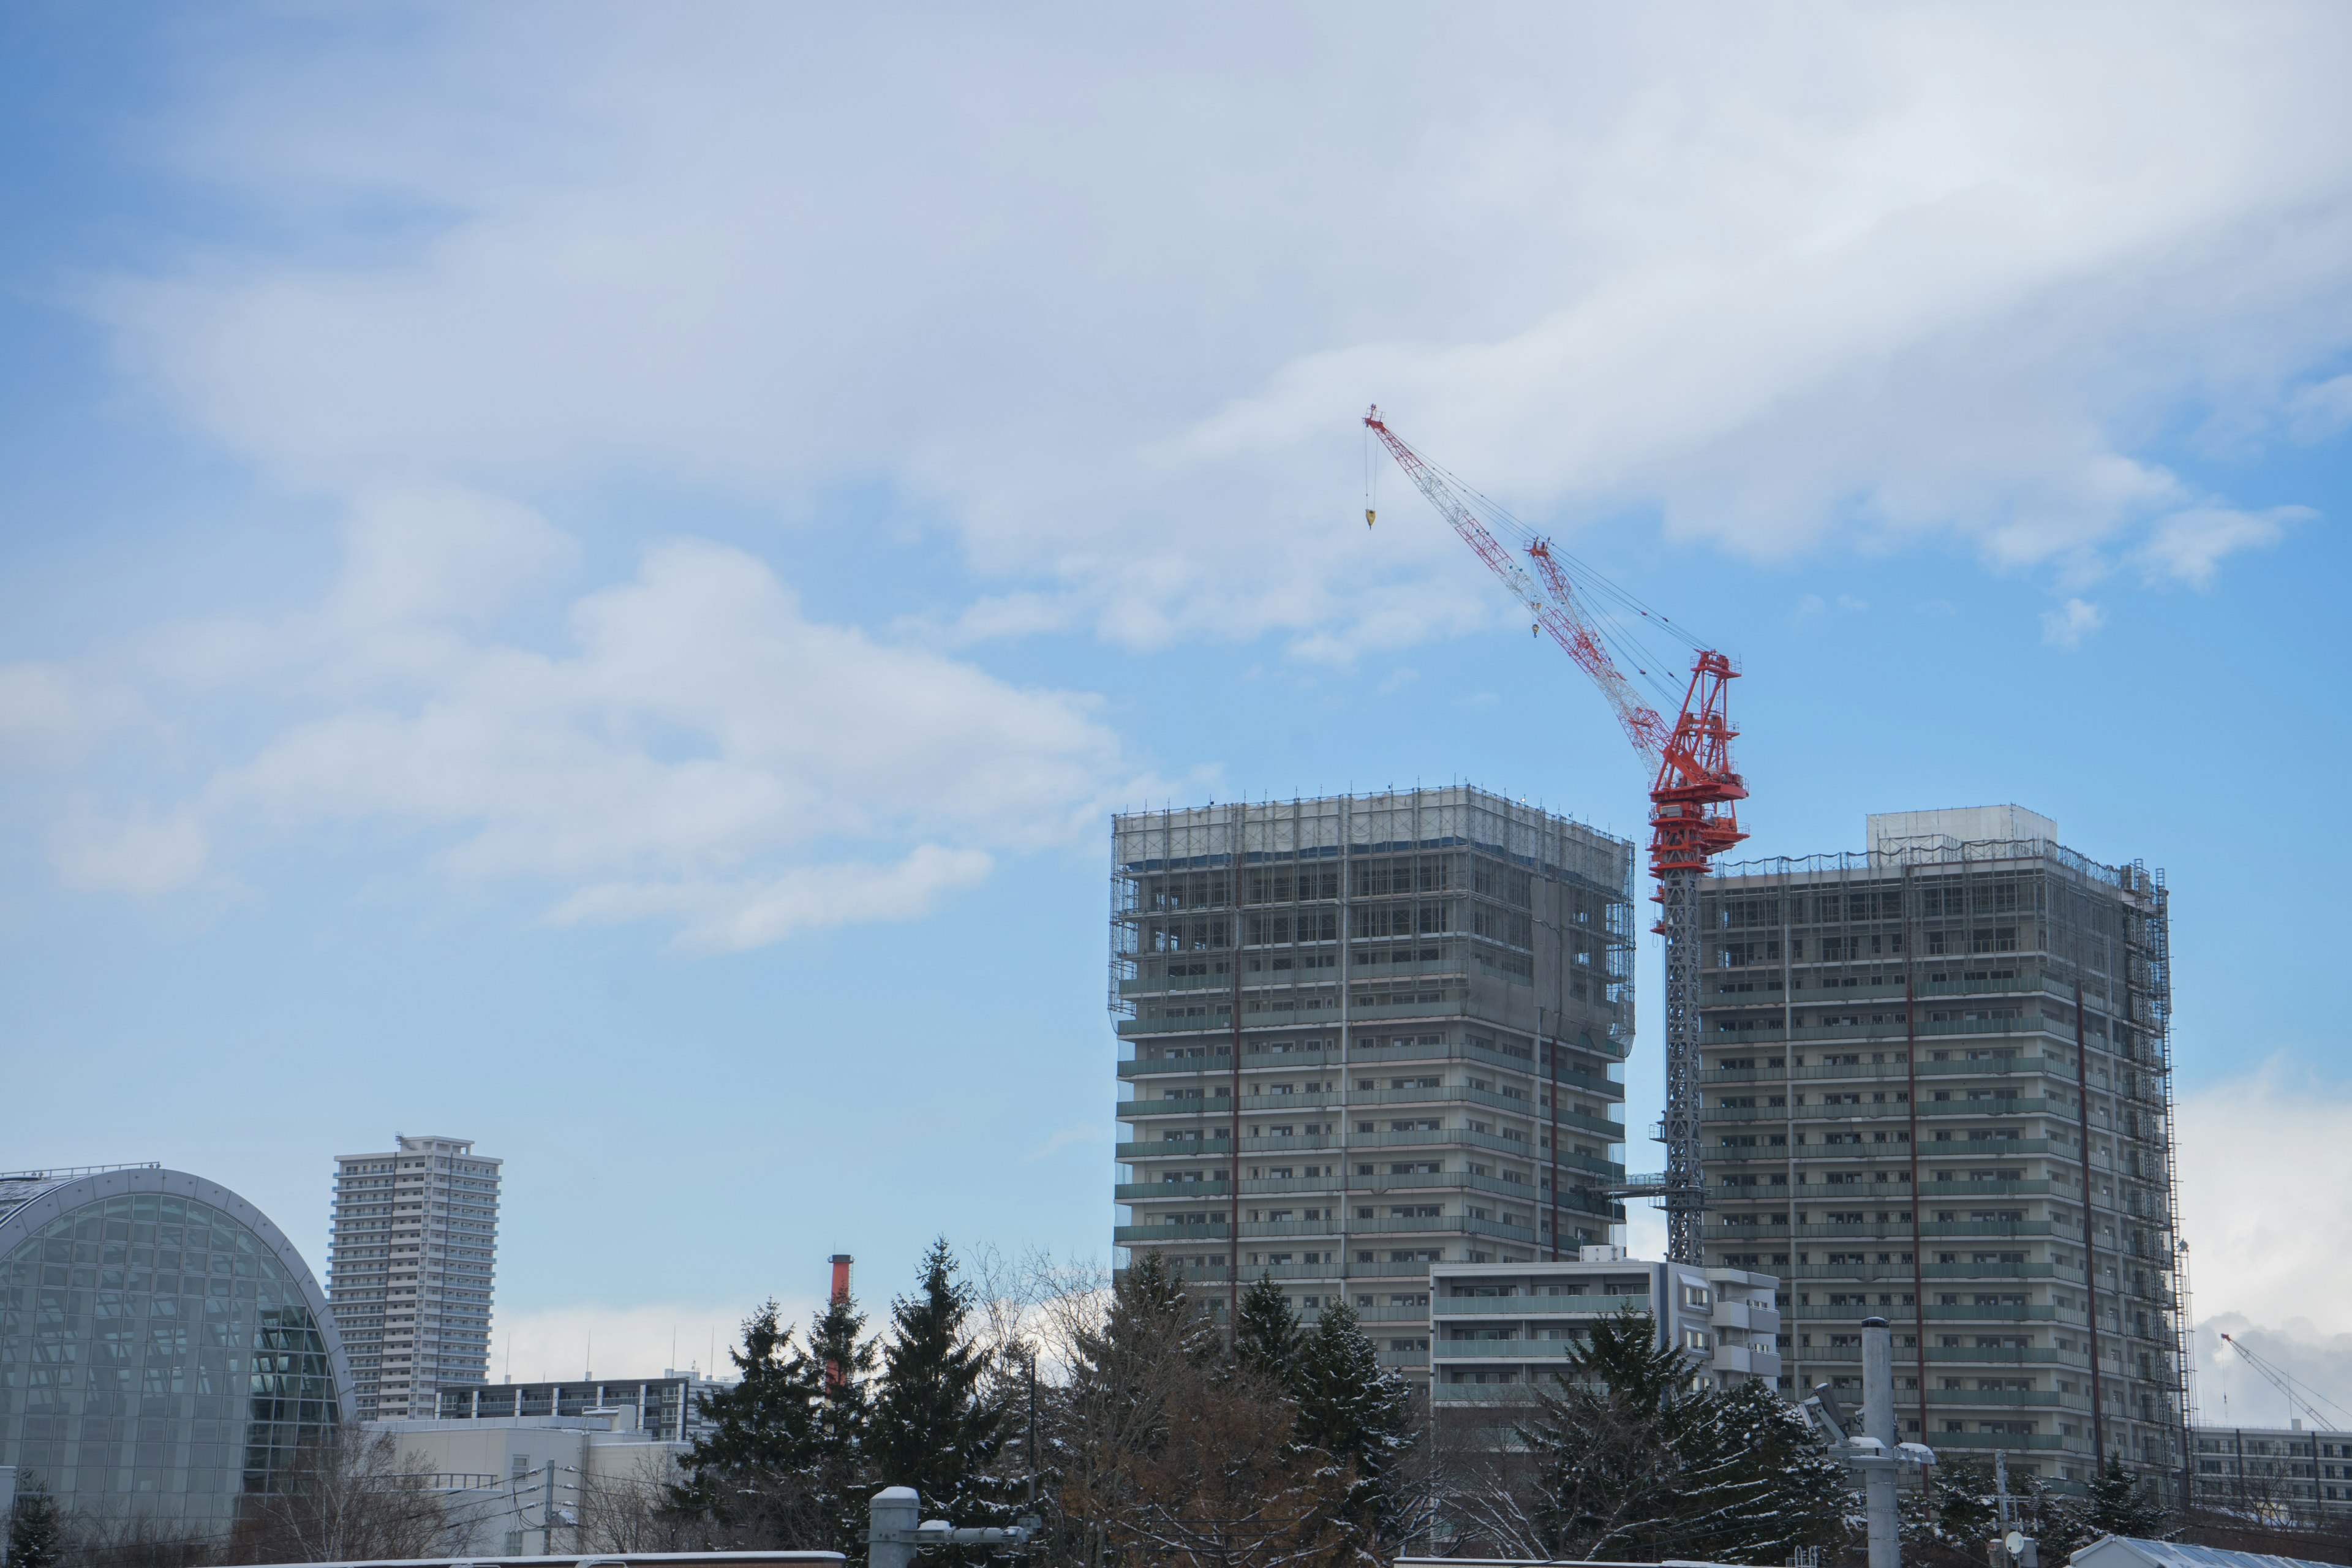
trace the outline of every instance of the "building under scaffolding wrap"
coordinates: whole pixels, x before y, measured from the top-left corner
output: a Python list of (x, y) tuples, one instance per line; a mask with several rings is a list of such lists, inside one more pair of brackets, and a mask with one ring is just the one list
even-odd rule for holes
[(1879, 1314), (1895, 1325), (1902, 1426), (1951, 1458), (1996, 1449), (2057, 1485), (2085, 1480), (2102, 1455), (2120, 1455), (2172, 1495), (2186, 1457), (2185, 1258), (2177, 1234), (2170, 1065), (2167, 888), (2142, 866), (2104, 867), (2059, 846), (2054, 824), (2012, 806), (1871, 816), (1868, 853), (1740, 863), (1706, 879), (1702, 895), (1706, 1261), (1780, 1275), (1786, 1384), (1859, 1388), (1861, 1319)]
[(1606, 1194), (1622, 1180), (1622, 1062), (1632, 1039), (1632, 844), (1563, 817), (1469, 787), (1126, 814), (1114, 820), (1110, 1005), (1122, 1046), (1118, 1247), (1162, 1252), (1192, 1291), (1222, 1314), (1241, 1282), (1270, 1275), (1309, 1319), (1332, 1301), (1349, 1300), (1394, 1367), (1426, 1370), (1430, 1264), (1542, 1260), (1619, 1239), (1622, 1212)]

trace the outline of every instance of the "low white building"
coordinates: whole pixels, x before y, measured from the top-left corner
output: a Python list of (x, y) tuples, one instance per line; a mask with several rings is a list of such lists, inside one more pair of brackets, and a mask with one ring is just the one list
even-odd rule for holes
[(1780, 1323), (1776, 1276), (1737, 1269), (1633, 1259), (1618, 1247), (1585, 1247), (1575, 1261), (1498, 1264), (1436, 1264), (1431, 1269), (1429, 1346), (1433, 1397), (1438, 1405), (1528, 1400), (1542, 1385), (1563, 1379), (1567, 1352), (1594, 1321), (1629, 1310), (1650, 1316), (1658, 1344), (1678, 1346), (1689, 1355), (1695, 1375), (1720, 1387), (1757, 1379), (1777, 1387), (1780, 1368), (1776, 1342)]
[(659, 1501), (666, 1487), (680, 1479), (680, 1461), (690, 1446), (639, 1426), (635, 1406), (618, 1405), (567, 1415), (390, 1421), (374, 1427), (391, 1436), (408, 1468), (430, 1473), (452, 1529), (446, 1551), (452, 1556), (564, 1555), (604, 1550), (612, 1531)]

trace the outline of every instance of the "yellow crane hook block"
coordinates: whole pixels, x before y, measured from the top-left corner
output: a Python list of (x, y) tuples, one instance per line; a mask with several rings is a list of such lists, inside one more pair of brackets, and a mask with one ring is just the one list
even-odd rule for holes
[(1364, 511), (1368, 529), (1374, 525), (1376, 511), (1372, 509), (1368, 509)]

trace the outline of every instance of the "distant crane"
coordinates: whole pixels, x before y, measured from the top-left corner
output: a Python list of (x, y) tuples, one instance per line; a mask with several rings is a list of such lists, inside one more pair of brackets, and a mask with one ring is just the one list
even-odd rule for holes
[[(1672, 725), (1637, 694), (1622, 670), (1618, 653), (1635, 660), (1636, 673), (1648, 677), (1650, 663), (1623, 617), (1629, 615), (1689, 644), (1673, 625), (1520, 524), (1500, 507), (1432, 463), (1393, 433), (1374, 405), (1362, 421), (1448, 524), (1485, 561), (1533, 616), (1533, 631), (1548, 634), (1600, 688), (1629, 741), (1654, 766), (1651, 858), (1664, 946), (1666, 1091), (1661, 1133), (1667, 1155), (1664, 1192), (1671, 1260), (1699, 1264), (1705, 1192), (1698, 1080), (1702, 1005), (1698, 888), (1713, 856), (1742, 841), (1735, 804), (1748, 795), (1731, 762), (1726, 686), (1739, 673), (1725, 654), (1697, 646), (1677, 719)], [(1495, 538), (1487, 519), (1519, 539), (1533, 573)]]
[(2315, 1425), (2317, 1429), (2331, 1432), (2343, 1430), (2319, 1410), (2319, 1404), (2326, 1404), (2339, 1416), (2352, 1420), (2352, 1413), (2328, 1400), (2225, 1332), (2219, 1336), (2244, 1361), (2282, 1393), (2288, 1402), (2290, 1413), (2299, 1406)]

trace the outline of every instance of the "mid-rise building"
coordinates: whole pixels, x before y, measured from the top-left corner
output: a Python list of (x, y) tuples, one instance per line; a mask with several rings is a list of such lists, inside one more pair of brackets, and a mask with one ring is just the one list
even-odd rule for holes
[(689, 1442), (708, 1430), (709, 1423), (700, 1411), (700, 1400), (734, 1385), (697, 1373), (679, 1373), (670, 1368), (658, 1378), (578, 1380), (494, 1384), (478, 1382), (446, 1384), (438, 1391), (436, 1419), (444, 1423), (474, 1420), (587, 1417), (617, 1411), (627, 1414), (627, 1428), (673, 1442)]
[(1393, 1366), (1426, 1373), (1430, 1273), (1440, 1263), (1531, 1263), (1622, 1240), (1622, 1064), (1632, 1038), (1632, 844), (1563, 816), (1470, 787), (1138, 813), (1114, 819), (1110, 1003), (1121, 1045), (1117, 1247), (1161, 1252), (1213, 1312), (1225, 1311), (1237, 1281), (1271, 1276), (1309, 1318), (1334, 1300), (1351, 1302)]
[(2199, 1424), (2192, 1427), (2192, 1484), (2195, 1503), (2203, 1508), (2282, 1526), (2340, 1531), (2352, 1521), (2352, 1433), (2306, 1430), (2298, 1420), (2286, 1428), (2220, 1426)]
[(635, 1407), (618, 1398), (614, 1404), (571, 1414), (393, 1420), (378, 1426), (392, 1437), (405, 1469), (433, 1494), (443, 1525), (442, 1554), (454, 1558), (583, 1555), (640, 1545), (651, 1517), (678, 1480), (688, 1444), (636, 1422)]
[(102, 1527), (136, 1521), (169, 1535), (225, 1538), (247, 1509), (304, 1483), (305, 1452), (350, 1417), (348, 1371), (333, 1322), (308, 1266), (281, 1231), (248, 1202), (215, 1182), (149, 1163), (0, 1174), (0, 1465), (36, 1478), (66, 1511)]
[(1439, 1264), (1431, 1270), (1429, 1324), (1433, 1401), (1441, 1414), (1529, 1402), (1541, 1391), (1567, 1382), (1566, 1356), (1595, 1321), (1632, 1310), (1647, 1317), (1657, 1346), (1685, 1352), (1695, 1376), (1721, 1388), (1759, 1380), (1776, 1385), (1780, 1378), (1778, 1279), (1766, 1273), (1629, 1258), (1620, 1246), (1582, 1247), (1577, 1259), (1531, 1264)]
[(328, 1295), (352, 1364), (357, 1415), (370, 1421), (434, 1416), (442, 1384), (487, 1382), (501, 1161), (477, 1154), (470, 1141), (445, 1137), (397, 1135), (392, 1152), (338, 1156), (328, 1268)]
[(1858, 1399), (1862, 1319), (1883, 1315), (1894, 1328), (1902, 1431), (1952, 1457), (2007, 1449), (2011, 1466), (2060, 1483), (2084, 1481), (2105, 1456), (2117, 1454), (2176, 1493), (2185, 1433), (2171, 1119), (2168, 894), (2161, 872), (2098, 863), (2063, 847), (2050, 820), (2006, 806), (1871, 816), (1866, 852), (1731, 865), (1703, 884), (1706, 1263), (1765, 1270), (1783, 1278), (1781, 1358), (1792, 1393), (1825, 1380)]

